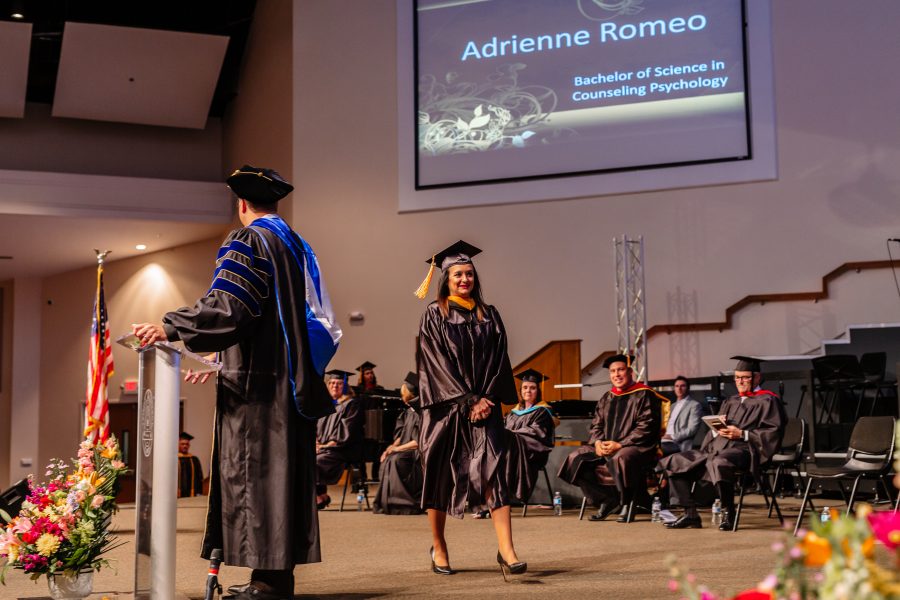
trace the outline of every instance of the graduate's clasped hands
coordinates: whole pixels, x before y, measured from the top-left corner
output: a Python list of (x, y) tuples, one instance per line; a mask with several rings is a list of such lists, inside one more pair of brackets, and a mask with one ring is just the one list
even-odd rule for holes
[(470, 421), (474, 423), (487, 419), (491, 413), (491, 409), (494, 405), (494, 403), (486, 398), (482, 398), (470, 407), (469, 416)]

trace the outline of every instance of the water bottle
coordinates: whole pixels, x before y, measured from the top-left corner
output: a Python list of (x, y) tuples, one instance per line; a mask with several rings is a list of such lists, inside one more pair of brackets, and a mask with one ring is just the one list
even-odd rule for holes
[(722, 505), (720, 499), (717, 498), (714, 502), (712, 506), (712, 526), (717, 527), (721, 525), (723, 517), (722, 514)]
[(660, 514), (662, 509), (662, 505), (660, 500), (658, 496), (653, 498), (651, 513), (651, 522), (658, 523), (662, 521)]
[(364, 488), (360, 487), (357, 493), (357, 510), (361, 513), (363, 510), (363, 504), (365, 497)]
[(824, 507), (821, 513), (820, 519), (822, 523), (826, 523), (826, 522), (830, 521), (830, 510), (828, 506)]
[(562, 499), (560, 491), (555, 491), (553, 498), (553, 508), (555, 516), (562, 516)]

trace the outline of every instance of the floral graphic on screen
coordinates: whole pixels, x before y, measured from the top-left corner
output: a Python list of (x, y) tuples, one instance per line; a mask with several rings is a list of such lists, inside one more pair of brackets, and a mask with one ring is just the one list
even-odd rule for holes
[(622, 15), (631, 15), (636, 14), (642, 11), (644, 0), (577, 0), (578, 9), (585, 18), (597, 21), (610, 20)]
[(547, 143), (547, 132), (539, 135), (535, 130), (536, 126), (546, 121), (557, 105), (557, 94), (549, 87), (533, 85), (519, 86), (518, 73), (527, 67), (522, 63), (502, 65), (482, 83), (458, 81), (458, 74), (449, 71), (442, 80), (433, 75), (424, 75), (419, 82), (418, 138), (420, 151), (427, 154), (438, 155), (504, 148), (521, 148), (534, 143)]

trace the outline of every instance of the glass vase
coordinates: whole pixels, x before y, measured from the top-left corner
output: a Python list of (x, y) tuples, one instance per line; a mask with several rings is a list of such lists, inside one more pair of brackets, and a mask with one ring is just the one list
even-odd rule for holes
[(50, 596), (55, 600), (79, 600), (87, 597), (92, 593), (93, 571), (85, 571), (72, 575), (64, 573), (47, 576)]

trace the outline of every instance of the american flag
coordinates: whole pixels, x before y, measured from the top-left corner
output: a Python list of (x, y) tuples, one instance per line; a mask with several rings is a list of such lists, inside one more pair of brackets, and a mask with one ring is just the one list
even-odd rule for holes
[(98, 265), (97, 282), (97, 290), (93, 313), (87, 379), (85, 427), (84, 436), (91, 441), (106, 441), (109, 436), (108, 396), (107, 391), (108, 379), (114, 372), (113, 358), (110, 346), (110, 335), (108, 327), (108, 318), (103, 289), (103, 268), (102, 263)]

